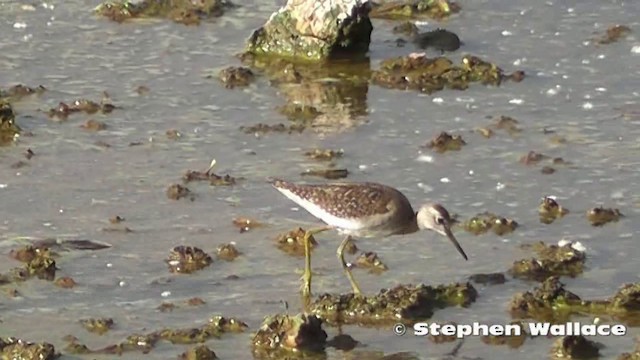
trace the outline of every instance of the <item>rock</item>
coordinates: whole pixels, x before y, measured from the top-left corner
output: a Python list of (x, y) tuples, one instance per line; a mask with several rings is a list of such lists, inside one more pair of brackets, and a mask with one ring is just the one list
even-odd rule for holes
[(373, 27), (368, 15), (371, 8), (369, 1), (355, 0), (289, 0), (286, 5), (272, 15), (265, 25), (253, 32), (247, 43), (247, 52), (255, 54), (266, 54), (284, 57), (310, 60), (314, 61), (333, 58), (342, 54), (365, 54), (368, 50)]

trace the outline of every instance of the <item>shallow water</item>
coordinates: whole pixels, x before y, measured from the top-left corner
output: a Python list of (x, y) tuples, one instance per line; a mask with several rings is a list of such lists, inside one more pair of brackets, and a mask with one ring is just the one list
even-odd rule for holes
[[(442, 26), (460, 35), (465, 45), (451, 57), (456, 61), (467, 52), (500, 65), (505, 71), (524, 70), (528, 77), (521, 83), (506, 83), (496, 89), (473, 84), (466, 92), (448, 90), (427, 95), (368, 86), (365, 124), (338, 134), (270, 134), (260, 139), (237, 130), (243, 124), (287, 122), (275, 108), (285, 101), (264, 77), (245, 90), (229, 90), (205, 76), (238, 62), (234, 54), (242, 50), (244, 39), (279, 7), (272, 1), (253, 1), (219, 19), (192, 28), (159, 20), (117, 25), (90, 14), (97, 1), (39, 2), (30, 10), (17, 1), (0, 2), (1, 54), (0, 84), (43, 85), (51, 91), (15, 103), (18, 125), (35, 136), (21, 138), (16, 147), (0, 148), (0, 252), (7, 253), (21, 243), (16, 237), (89, 239), (112, 244), (112, 249), (90, 252), (75, 252), (58, 259), (59, 274), (73, 277), (80, 285), (69, 291), (35, 279), (19, 285), (20, 298), (0, 297), (0, 337), (10, 335), (63, 347), (62, 335), (73, 334), (92, 348), (120, 341), (129, 334), (161, 328), (199, 326), (213, 314), (236, 316), (257, 330), (264, 316), (283, 311), (282, 299), (296, 310), (302, 259), (289, 257), (273, 246), (273, 238), (295, 226), (312, 226), (318, 222), (264, 183), (267, 175), (302, 181), (298, 173), (317, 164), (302, 155), (312, 147), (343, 148), (346, 156), (337, 163), (350, 170), (350, 179), (383, 182), (401, 189), (416, 205), (429, 199), (441, 202), (451, 211), (465, 218), (486, 210), (516, 219), (522, 226), (510, 236), (456, 234), (471, 259), (465, 263), (449, 244), (435, 235), (424, 233), (357, 243), (362, 250), (375, 251), (391, 269), (380, 276), (354, 270), (363, 289), (369, 293), (400, 283), (452, 283), (476, 273), (505, 271), (515, 260), (531, 256), (516, 245), (537, 241), (580, 240), (588, 249), (587, 271), (576, 279), (563, 279), (569, 290), (587, 299), (611, 296), (623, 282), (637, 282), (640, 251), (636, 245), (640, 199), (640, 129), (639, 106), (640, 55), (630, 50), (638, 44), (640, 1), (545, 2), (503, 1), (462, 2), (462, 12), (441, 25), (431, 21), (425, 28)], [(512, 280), (492, 287), (476, 286), (480, 298), (470, 307), (438, 310), (432, 321), (508, 323), (507, 305), (514, 292), (531, 289), (536, 283)], [(349, 326), (341, 330), (367, 346), (359, 350), (383, 353), (410, 351), (425, 359), (444, 357), (454, 344), (436, 345), (423, 338), (393, 336), (391, 329), (373, 330)], [(210, 251), (232, 240), (244, 254), (232, 263), (219, 262), (189, 277), (169, 274), (163, 261), (172, 247), (182, 243)], [(325, 232), (313, 256), (315, 292), (343, 292), (349, 289), (335, 256), (339, 235)], [(216, 173), (247, 178), (231, 188), (189, 184), (197, 196), (194, 202), (168, 200), (164, 190), (188, 169), (205, 169), (212, 157), (217, 159)], [(546, 356), (553, 339), (530, 339), (518, 350), (486, 345), (476, 338), (468, 338), (458, 353), (460, 357), (494, 359), (539, 359)], [(63, 123), (48, 119), (46, 109), (82, 97), (99, 101), (106, 90), (119, 108), (109, 115), (72, 115)], [(415, 51), (410, 44), (397, 48), (391, 22), (375, 21), (371, 49), (372, 69), (383, 59)], [(249, 334), (241, 334), (207, 342), (223, 360), (250, 358)], [(441, 131), (462, 134), (468, 144), (459, 152), (439, 155), (419, 147)], [(540, 224), (535, 209), (544, 195), (554, 195), (572, 213), (551, 225)], [(472, 131), (503, 115), (515, 117), (523, 131), (513, 138), (502, 131), (489, 140)], [(626, 216), (618, 222), (594, 229), (585, 221), (584, 210), (602, 204), (619, 208)], [(555, 174), (542, 175), (540, 165), (528, 167), (517, 161), (530, 150), (566, 159), (572, 166), (558, 166)], [(632, 328), (625, 337), (596, 338), (606, 346), (601, 352), (607, 360), (633, 348), (638, 329)], [(587, 41), (616, 23), (630, 26), (636, 33), (617, 43), (599, 46)], [(116, 328), (102, 337), (84, 332), (76, 319), (100, 316), (114, 317)], [(207, 301), (204, 306), (161, 313), (155, 309), (162, 301), (180, 301), (197, 296)], [(268, 227), (241, 234), (230, 222), (239, 215), (269, 223)], [(188, 347), (161, 343), (145, 359), (171, 359)], [(122, 215), (134, 233), (104, 232), (109, 216)], [(89, 117), (106, 122), (109, 129), (94, 134), (78, 127)], [(36, 154), (27, 167), (15, 170), (10, 167), (30, 147)], [(373, 357), (328, 349), (329, 359)], [(164, 133), (175, 128), (184, 135), (177, 141), (168, 140)], [(18, 265), (11, 260), (0, 262), (0, 273)], [(142, 84), (151, 90), (141, 97), (134, 91)], [(565, 136), (566, 144), (553, 143), (551, 135)], [(139, 353), (126, 353), (121, 359), (139, 359)], [(96, 140), (110, 143), (110, 149), (95, 145)], [(330, 337), (338, 333), (336, 328), (326, 327)], [(128, 143), (142, 140), (142, 146), (128, 147)]]

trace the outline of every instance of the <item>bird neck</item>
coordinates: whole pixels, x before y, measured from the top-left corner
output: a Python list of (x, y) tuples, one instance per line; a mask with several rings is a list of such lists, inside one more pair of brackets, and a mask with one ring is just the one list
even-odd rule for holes
[(415, 213), (411, 219), (411, 220), (406, 228), (404, 229), (403, 234), (408, 234), (417, 232), (419, 229), (418, 223), (417, 220), (417, 213)]

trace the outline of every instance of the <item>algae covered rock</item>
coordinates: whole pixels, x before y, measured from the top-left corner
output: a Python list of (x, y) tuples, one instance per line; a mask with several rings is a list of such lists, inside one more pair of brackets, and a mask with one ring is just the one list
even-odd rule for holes
[(518, 227), (518, 223), (515, 220), (501, 217), (489, 212), (485, 212), (476, 215), (463, 223), (463, 226), (466, 231), (475, 235), (480, 235), (492, 230), (497, 235), (502, 236), (513, 232)]
[(113, 21), (122, 22), (134, 18), (165, 18), (188, 25), (199, 24), (201, 20), (209, 18), (222, 16), (226, 10), (235, 7), (229, 0), (204, 0), (200, 1), (182, 0), (145, 0), (136, 2), (124, 0), (126, 1), (107, 1), (96, 7), (94, 11), (98, 14), (106, 17)]
[(370, 39), (373, 28), (368, 15), (370, 8), (370, 2), (365, 0), (289, 0), (286, 5), (272, 15), (265, 25), (253, 32), (247, 43), (247, 52), (257, 54), (264, 54), (315, 61), (332, 58), (345, 53), (358, 54), (365, 54), (369, 48)]
[(0, 338), (0, 359), (23, 360), (52, 360), (58, 358), (59, 354), (55, 352), (55, 349), (53, 345), (48, 343), (33, 343), (11, 337), (9, 338)]
[(0, 99), (0, 146), (10, 144), (19, 133), (20, 133), (21, 129), (15, 123), (15, 115), (12, 108), (11, 104), (7, 101)]
[(560, 205), (559, 205), (555, 198), (549, 196), (545, 196), (542, 200), (541, 204), (539, 205), (538, 210), (541, 222), (545, 224), (549, 224), (553, 222), (557, 219), (564, 217), (570, 211)]
[(572, 312), (570, 304), (581, 304), (582, 302), (579, 296), (565, 289), (563, 285), (555, 275), (548, 278), (539, 286), (532, 291), (528, 291), (524, 293), (518, 293), (513, 296), (510, 305), (510, 312), (513, 317), (520, 319), (530, 318), (542, 321), (558, 322), (567, 321)]
[(373, 326), (390, 324), (399, 321), (413, 322), (430, 318), (436, 309), (452, 306), (468, 306), (476, 300), (477, 293), (474, 287), (468, 283), (457, 283), (449, 285), (430, 286), (424, 285), (399, 285), (391, 289), (382, 289), (379, 294), (372, 296), (363, 296), (350, 293), (341, 295), (323, 294), (310, 305), (310, 311), (329, 323), (357, 324)]
[(324, 349), (326, 345), (327, 334), (322, 328), (322, 320), (314, 315), (307, 315), (299, 314), (295, 316), (279, 314), (265, 319), (262, 326), (253, 337), (252, 342), (252, 349), (255, 358), (264, 359), (282, 359), (292, 355), (297, 352), (321, 353)]
[(584, 252), (581, 248), (580, 244), (569, 243), (561, 245), (547, 245), (541, 241), (529, 246), (537, 253), (537, 258), (519, 260), (514, 263), (509, 271), (512, 276), (518, 278), (542, 281), (551, 276), (558, 276), (562, 275), (574, 277), (582, 273), (586, 257)]
[(170, 253), (166, 261), (169, 266), (169, 270), (172, 272), (189, 274), (202, 269), (210, 265), (213, 261), (211, 257), (202, 250), (196, 247), (186, 246), (176, 246)]
[(588, 220), (592, 225), (597, 227), (602, 226), (610, 222), (617, 222), (623, 215), (618, 209), (610, 208), (605, 208), (601, 206), (588, 210), (586, 215)]
[(477, 82), (487, 85), (498, 86), (505, 80), (510, 78), (514, 75), (505, 75), (502, 69), (496, 65), (485, 61), (475, 56), (469, 55), (464, 56), (460, 65), (456, 65), (446, 57), (429, 58), (423, 53), (413, 53), (407, 56), (384, 60), (379, 70), (374, 71), (372, 78), (374, 84), (387, 88), (405, 90), (416, 90), (428, 94), (445, 89), (467, 90), (471, 83)]

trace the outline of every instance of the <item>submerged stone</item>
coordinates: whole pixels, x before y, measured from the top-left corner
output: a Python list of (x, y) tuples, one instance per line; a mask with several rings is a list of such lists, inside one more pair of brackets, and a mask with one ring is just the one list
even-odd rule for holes
[(599, 44), (608, 44), (616, 42), (631, 33), (631, 29), (627, 26), (623, 25), (615, 25), (608, 28), (605, 34), (595, 40)]
[(138, 2), (128, 1), (106, 1), (93, 10), (98, 14), (104, 16), (113, 21), (122, 22), (135, 18), (166, 18), (187, 25), (195, 25), (199, 24), (201, 20), (222, 16), (226, 10), (236, 7), (229, 0), (204, 0), (200, 1), (182, 0), (143, 0)]
[(233, 218), (233, 225), (239, 228), (240, 233), (244, 233), (249, 231), (253, 229), (265, 226), (265, 225), (258, 221), (251, 219), (243, 217)]
[(345, 54), (365, 55), (369, 48), (370, 38), (373, 28), (369, 18), (370, 4), (368, 0), (288, 0), (286, 5), (272, 15), (265, 25), (253, 32), (248, 41), (246, 49), (249, 53), (265, 55), (273, 55), (283, 57), (314, 61), (333, 58)]
[(438, 29), (420, 34), (416, 34), (412, 40), (420, 49), (433, 48), (443, 53), (446, 51), (454, 51), (460, 48), (461, 42), (459, 38), (455, 33), (442, 29)]
[(424, 285), (399, 285), (391, 289), (382, 289), (379, 294), (372, 296), (359, 296), (351, 293), (339, 295), (327, 294), (322, 295), (310, 305), (310, 311), (331, 324), (359, 324), (367, 326), (382, 326), (400, 321), (413, 322), (427, 319), (431, 317), (436, 309), (452, 306), (468, 306), (476, 300), (477, 293), (474, 287), (468, 283), (456, 283), (448, 285), (440, 285), (435, 287)]
[(265, 319), (262, 326), (253, 337), (252, 342), (253, 354), (255, 358), (264, 359), (283, 359), (298, 353), (307, 353), (312, 356), (315, 353), (322, 353), (326, 345), (327, 334), (322, 328), (322, 320), (314, 315), (309, 315), (299, 314), (295, 316), (278, 314)]
[(508, 325), (514, 325), (520, 327), (520, 335), (515, 334), (496, 335), (492, 335), (482, 336), (481, 339), (482, 342), (489, 345), (506, 345), (512, 349), (517, 349), (523, 345), (528, 336), (524, 326), (521, 322), (514, 321)]
[(514, 262), (509, 272), (513, 276), (518, 278), (542, 281), (551, 276), (558, 276), (562, 275), (574, 277), (582, 273), (586, 258), (585, 253), (571, 243), (566, 244), (562, 246), (554, 245), (547, 245), (541, 241), (529, 246), (538, 254), (537, 258), (529, 259), (525, 259)]
[(223, 83), (226, 88), (231, 89), (238, 87), (246, 87), (253, 81), (255, 77), (253, 73), (250, 68), (244, 67), (238, 67), (230, 66), (220, 71), (218, 75), (219, 80)]
[(496, 285), (505, 283), (506, 281), (505, 275), (502, 273), (481, 273), (479, 274), (475, 274), (469, 277), (469, 280), (479, 284), (486, 285)]
[(598, 344), (588, 339), (581, 335), (575, 336), (563, 336), (555, 341), (550, 351), (551, 359), (594, 359), (599, 357), (599, 348)]
[(200, 345), (190, 349), (183, 353), (179, 356), (179, 360), (213, 360), (218, 359), (214, 351), (213, 351), (204, 345)]

